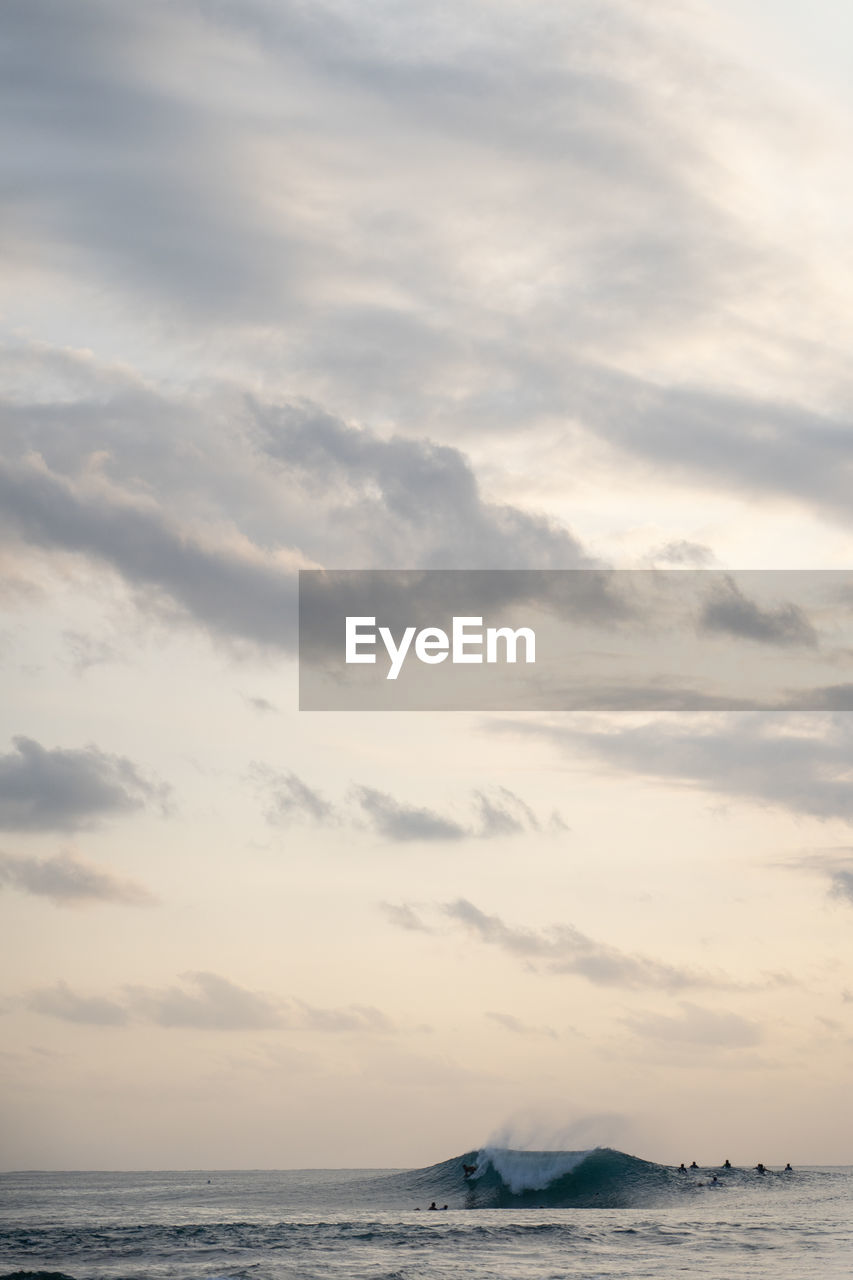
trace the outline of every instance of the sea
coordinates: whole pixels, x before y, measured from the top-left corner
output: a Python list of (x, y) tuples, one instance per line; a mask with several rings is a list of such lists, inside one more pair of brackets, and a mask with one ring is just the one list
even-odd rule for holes
[(718, 1280), (802, 1280), (853, 1276), (853, 1167), (743, 1168), (705, 1167), (682, 1170), (606, 1148), (578, 1151), (519, 1151), (487, 1147), (420, 1169), (143, 1172), (21, 1172), (0, 1174), (0, 1280), (318, 1280), (329, 1276), (365, 1280), (479, 1277), (483, 1280), (610, 1280), (683, 1275)]

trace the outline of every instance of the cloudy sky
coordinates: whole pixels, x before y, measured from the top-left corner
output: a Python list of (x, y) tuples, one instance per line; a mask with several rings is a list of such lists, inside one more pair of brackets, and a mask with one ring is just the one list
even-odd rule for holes
[[(851, 1140), (853, 849), (853, 722), (845, 711), (580, 714), (298, 713), (295, 579), (298, 568), (581, 568), (849, 569), (853, 529), (850, 350), (853, 18), (832, 0), (458, 0), (153, 0), (5, 0), (0, 88), (5, 149), (0, 458), (0, 891), (3, 1159), (7, 1168), (154, 1168), (428, 1164), (489, 1140), (567, 1146), (611, 1144), (657, 1160), (848, 1162)], [(850, 682), (845, 648), (836, 651), (838, 686)]]

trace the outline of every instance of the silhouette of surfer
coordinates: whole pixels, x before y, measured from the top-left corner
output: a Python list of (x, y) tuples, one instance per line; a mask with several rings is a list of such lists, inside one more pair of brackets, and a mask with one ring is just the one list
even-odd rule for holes
[(698, 1164), (693, 1160), (690, 1166), (690, 1169), (698, 1169)]
[(429, 1210), (437, 1210), (437, 1205), (435, 1201), (432, 1201), (429, 1206)]
[(686, 1172), (686, 1167), (684, 1163), (682, 1162), (679, 1166), (679, 1170), (677, 1171)]
[(475, 1165), (463, 1164), (463, 1170), (465, 1178), (472, 1176), (476, 1172), (477, 1168), (476, 1163)]
[(729, 1169), (732, 1167), (730, 1162), (728, 1158), (726, 1158), (725, 1162), (724, 1160), (723, 1168)]
[(766, 1167), (760, 1162), (755, 1166), (755, 1170), (762, 1175), (766, 1173)]
[(792, 1167), (790, 1163), (787, 1163), (785, 1167), (785, 1172), (793, 1172)]

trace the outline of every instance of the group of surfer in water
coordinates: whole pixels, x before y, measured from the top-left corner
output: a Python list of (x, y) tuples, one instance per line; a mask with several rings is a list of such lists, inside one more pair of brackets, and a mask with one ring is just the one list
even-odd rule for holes
[[(466, 1181), (477, 1172), (477, 1165), (462, 1164), (463, 1172)], [(700, 1167), (694, 1159), (688, 1167), (682, 1161), (677, 1171), (686, 1173), (692, 1170), (699, 1170)], [(767, 1173), (768, 1169), (761, 1161), (755, 1167), (755, 1171), (762, 1175)], [(731, 1170), (733, 1166), (727, 1157), (720, 1168), (727, 1170)], [(714, 1173), (708, 1185), (719, 1185), (718, 1175)], [(433, 1200), (428, 1207), (428, 1210), (436, 1211), (440, 1208)], [(784, 1168), (784, 1172), (794, 1172), (789, 1161)], [(449, 1205), (444, 1204), (440, 1210), (447, 1210)], [(698, 1185), (706, 1185), (702, 1183)]]
[[(681, 1172), (700, 1169), (695, 1159), (688, 1168), (683, 1162), (679, 1165), (678, 1171)], [(767, 1168), (761, 1161), (755, 1167), (755, 1171), (762, 1175), (768, 1172)], [(729, 1170), (733, 1167), (727, 1157), (722, 1166), (723, 1169)], [(790, 1162), (785, 1165), (784, 1172), (793, 1172)], [(716, 1172), (711, 1179), (711, 1185), (719, 1182)]]

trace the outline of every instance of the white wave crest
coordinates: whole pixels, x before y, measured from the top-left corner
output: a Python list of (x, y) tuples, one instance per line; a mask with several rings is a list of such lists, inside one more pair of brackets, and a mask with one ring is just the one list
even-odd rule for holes
[(478, 1169), (474, 1179), (482, 1177), (490, 1164), (513, 1194), (536, 1190), (544, 1190), (553, 1182), (577, 1168), (595, 1148), (578, 1151), (522, 1151), (487, 1146), (480, 1151), (477, 1163)]

